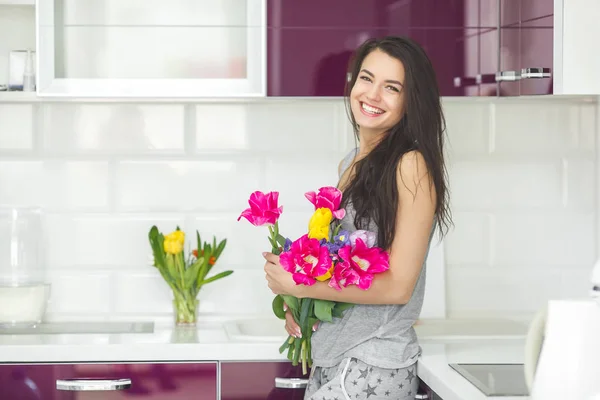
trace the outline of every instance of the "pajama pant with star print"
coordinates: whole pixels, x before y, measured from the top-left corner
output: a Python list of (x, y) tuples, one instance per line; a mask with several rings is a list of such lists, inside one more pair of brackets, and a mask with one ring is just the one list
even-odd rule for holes
[(418, 387), (418, 381), (416, 369), (416, 364), (405, 368), (397, 369), (385, 369), (371, 366), (354, 358), (350, 358), (343, 361), (337, 366), (326, 368), (314, 367), (309, 380), (304, 399), (309, 400), (381, 400), (385, 399), (392, 400), (414, 400)]

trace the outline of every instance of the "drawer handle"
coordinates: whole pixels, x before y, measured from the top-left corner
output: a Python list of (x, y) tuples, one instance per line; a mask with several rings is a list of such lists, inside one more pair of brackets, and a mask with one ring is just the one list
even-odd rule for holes
[(521, 70), (521, 76), (524, 78), (550, 78), (551, 76), (551, 72), (550, 68), (525, 68)]
[(307, 387), (308, 383), (308, 379), (296, 378), (284, 378), (276, 377), (275, 380), (275, 388), (298, 389), (303, 389)]
[(70, 391), (115, 391), (129, 389), (131, 386), (131, 379), (116, 379), (112, 380), (102, 379), (60, 379), (55, 381), (57, 390)]
[(517, 81), (521, 79), (521, 71), (499, 71), (501, 72), (496, 72), (496, 82), (507, 82)]

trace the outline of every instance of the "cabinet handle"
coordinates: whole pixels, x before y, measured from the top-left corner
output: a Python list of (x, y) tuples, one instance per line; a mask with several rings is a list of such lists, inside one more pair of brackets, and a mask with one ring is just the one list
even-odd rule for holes
[(521, 70), (521, 77), (525, 79), (526, 78), (550, 78), (551, 76), (551, 72), (550, 68), (525, 68)]
[(497, 82), (508, 81), (516, 81), (521, 79), (521, 76), (520, 71), (498, 71), (500, 72), (496, 72), (495, 78)]
[(56, 381), (56, 389), (66, 391), (115, 391), (129, 389), (131, 386), (131, 379), (116, 379), (112, 380), (100, 379), (60, 379)]
[(302, 389), (306, 388), (308, 383), (308, 379), (296, 378), (284, 378), (276, 377), (275, 380), (275, 388), (298, 389)]
[(474, 77), (454, 77), (453, 81), (454, 87), (458, 88), (461, 87), (474, 86), (478, 84), (476, 78)]
[(496, 83), (496, 75), (494, 74), (479, 74), (476, 76), (476, 80), (478, 84), (487, 84)]

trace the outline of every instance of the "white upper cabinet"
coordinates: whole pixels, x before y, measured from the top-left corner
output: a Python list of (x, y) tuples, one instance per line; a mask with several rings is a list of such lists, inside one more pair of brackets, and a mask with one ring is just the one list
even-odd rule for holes
[(596, 95), (600, 94), (600, 52), (597, 45), (600, 35), (600, 0), (554, 0), (554, 60), (553, 64), (554, 94)]
[(37, 91), (39, 96), (98, 97), (239, 97), (264, 96), (266, 92), (266, 19), (265, 0), (37, 0), (37, 28), (38, 69)]

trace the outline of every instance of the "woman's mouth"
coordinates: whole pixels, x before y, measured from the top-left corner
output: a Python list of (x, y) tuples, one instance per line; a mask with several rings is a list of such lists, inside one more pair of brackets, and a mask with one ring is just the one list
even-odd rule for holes
[(360, 108), (362, 113), (370, 117), (377, 117), (383, 114), (385, 111), (381, 109), (365, 103), (364, 102), (360, 102)]

